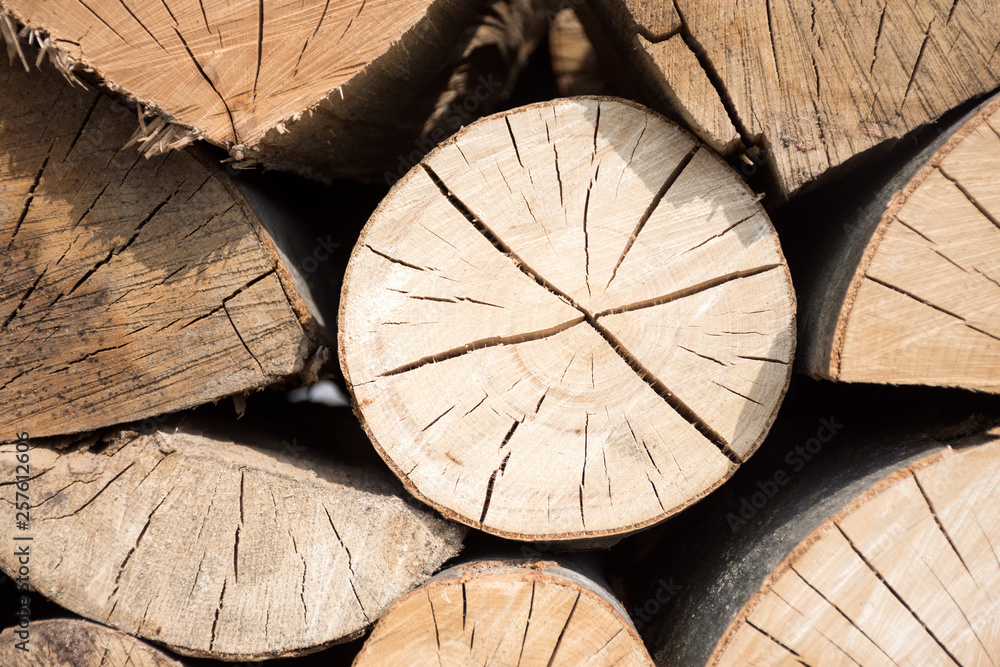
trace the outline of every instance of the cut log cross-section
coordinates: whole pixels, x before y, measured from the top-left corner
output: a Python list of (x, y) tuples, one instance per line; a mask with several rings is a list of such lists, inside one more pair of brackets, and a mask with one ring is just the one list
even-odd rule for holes
[[(199, 0), (95, 0), (55, 4), (37, 0), (4, 0), (0, 8), (35, 32), (63, 66), (94, 71), (102, 83), (161, 114), (143, 141), (155, 152), (199, 138), (228, 149), (235, 160), (293, 170), (324, 181), (343, 174), (378, 178), (412, 150), (416, 139), (434, 144), (470, 118), (468, 99), (475, 100), (479, 116), (513, 83), (541, 29), (540, 5), (524, 0), (408, 0), (400, 3), (359, 0), (241, 0), (230, 2), (203, 2)], [(453, 112), (456, 97), (460, 119)]]
[(439, 665), (453, 667), (470, 664), (576, 666), (651, 667), (652, 662), (622, 606), (605, 587), (579, 569), (549, 561), (486, 561), (449, 568), (393, 605), (381, 619), (354, 663), (354, 667), (373, 667), (381, 665)]
[(369, 221), (352, 256), (344, 284), (340, 320), (341, 362), (365, 426), (379, 450), (411, 491), (452, 518), (499, 535), (524, 539), (583, 539), (627, 533), (665, 518), (713, 489), (756, 449), (769, 427), (788, 383), (794, 340), (794, 295), (775, 233), (757, 200), (733, 171), (684, 131), (643, 107), (605, 98), (579, 98), (529, 106), (475, 123), (437, 149), (395, 188)]
[(725, 549), (726, 559), (710, 556), (700, 572), (688, 573), (697, 584), (697, 596), (682, 593), (678, 604), (655, 620), (659, 630), (646, 636), (658, 665), (701, 664), (716, 667), (743, 665), (994, 665), (1000, 661), (1000, 510), (1000, 429), (945, 445), (914, 442), (870, 442), (866, 445), (897, 446), (897, 461), (875, 470), (857, 464), (869, 457), (858, 450), (825, 469), (827, 480), (835, 480), (840, 488), (808, 498), (806, 485), (788, 487), (742, 532), (710, 547)]
[(1000, 99), (999, 95), (956, 124), (955, 128), (906, 167), (848, 226), (852, 233), (839, 238), (839, 247), (830, 247), (826, 266), (805, 302), (802, 365), (813, 376), (844, 381), (953, 386), (1000, 394)]
[(635, 0), (593, 0), (593, 9), (604, 20), (587, 28), (607, 31), (623, 57), (629, 59), (653, 100), (679, 114), (696, 134), (717, 150), (732, 151), (757, 145), (765, 147), (781, 193), (787, 195), (885, 141), (890, 143), (970, 99), (996, 89), (1000, 82), (1000, 6), (991, 0), (952, 2), (916, 2), (904, 0), (868, 3), (839, 0), (825, 2), (676, 0), (672, 3)]
[(278, 224), (277, 215), (259, 217), (218, 166), (194, 153), (180, 152), (145, 160), (133, 149), (124, 148), (135, 116), (108, 97), (71, 87), (51, 70), (28, 74), (16, 68), (1, 68), (0, 77), (0, 209), (0, 366), (1, 438), (9, 440), (24, 430), (34, 437), (84, 431), (190, 407), (233, 394), (260, 388), (301, 372), (321, 341), (318, 312), (306, 283), (293, 277), (294, 266), (286, 264), (262, 223)]
[[(408, 503), (396, 481), (386, 472), (346, 468), (305, 452), (290, 458), (281, 447), (269, 442), (252, 445), (195, 433), (188, 426), (141, 435), (127, 430), (61, 447), (39, 441), (31, 451), (31, 542), (46, 547), (31, 550), (31, 587), (70, 611), (185, 654), (231, 660), (255, 660), (306, 653), (360, 635), (394, 600), (420, 584), (460, 549), (464, 528)], [(19, 565), (12, 549), (0, 556), (0, 567), (13, 575)], [(14, 503), (2, 501), (0, 517), (12, 523)], [(14, 446), (2, 446), (0, 454), (13, 457)]]
[(0, 634), (0, 664), (16, 667), (52, 667), (58, 665), (78, 667), (185, 667), (155, 648), (119, 631), (94, 623), (73, 619), (59, 618), (31, 623), (27, 642), (20, 648), (16, 645), (23, 640), (16, 635), (18, 628), (10, 628)]

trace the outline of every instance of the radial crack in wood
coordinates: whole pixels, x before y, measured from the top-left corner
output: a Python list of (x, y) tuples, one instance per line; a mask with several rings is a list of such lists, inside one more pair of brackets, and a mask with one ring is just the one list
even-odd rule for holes
[(286, 223), (262, 208), (259, 214), (233, 186), (226, 173), (200, 153), (179, 152), (146, 160), (124, 146), (134, 116), (107, 96), (71, 88), (52, 71), (31, 73), (5, 68), (0, 73), (0, 89), (18, 92), (0, 97), (0, 269), (0, 389), (2, 440), (24, 431), (35, 437), (88, 430), (190, 407), (296, 376), (320, 343), (322, 319), (309, 288), (262, 225)]
[[(624, 58), (629, 59), (652, 100), (664, 109), (675, 111), (707, 144), (733, 152), (758, 145), (764, 148), (780, 193), (787, 196), (861, 154), (891, 144), (909, 132), (932, 121), (965, 102), (1000, 86), (1000, 7), (990, 0), (926, 3), (901, 0), (861, 4), (847, 0), (824, 2), (795, 2), (784, 0), (755, 2), (688, 0), (643, 3), (632, 0), (593, 0), (593, 9), (602, 19), (586, 27), (606, 33)], [(650, 10), (666, 6), (670, 19)]]
[[(464, 529), (408, 502), (388, 473), (353, 470), (298, 451), (292, 461), (281, 446), (252, 446), (174, 429), (145, 434), (123, 431), (100, 440), (90, 436), (71, 446), (37, 443), (31, 453), (33, 543), (31, 560), (33, 589), (75, 613), (161, 644), (183, 654), (230, 660), (259, 660), (307, 653), (360, 635), (397, 598), (423, 582), (460, 549)], [(0, 568), (14, 576), (18, 561), (11, 550), (0, 557)], [(0, 515), (13, 522), (14, 504), (0, 501)], [(0, 447), (3, 456), (13, 456), (13, 445)]]
[(625, 588), (641, 634), (657, 665), (955, 665), (993, 665), (1000, 659), (1000, 527), (993, 518), (1000, 512), (1000, 433), (994, 404), (970, 417), (967, 403), (929, 400), (915, 412), (911, 401), (883, 407), (883, 420), (868, 423), (836, 398), (816, 422), (799, 414), (775, 427), (771, 442), (788, 455), (765, 466), (742, 470), (723, 490), (679, 520), (673, 531), (650, 532), (638, 539)]
[(1000, 661), (1000, 565), (996, 553), (1000, 546), (1000, 535), (994, 518), (1000, 514), (1000, 431), (993, 431), (986, 442), (969, 448), (939, 451), (911, 464), (870, 489), (801, 542), (739, 614), (717, 646), (709, 665), (780, 664), (784, 663), (890, 665), (918, 662), (922, 664), (989, 665)]
[(652, 666), (652, 662), (624, 609), (603, 585), (572, 566), (549, 561), (499, 561), (483, 560), (447, 569), (393, 605), (381, 619), (354, 662), (355, 667), (404, 664), (457, 666), (474, 664), (574, 666)]
[(940, 140), (903, 168), (872, 202), (845, 224), (845, 233), (824, 259), (827, 264), (805, 300), (802, 365), (812, 376), (844, 381), (950, 386), (1000, 393), (1000, 201), (1000, 97), (993, 98), (947, 131)]
[(4, 0), (0, 9), (39, 34), (64, 71), (70, 67), (92, 71), (101, 84), (160, 114), (152, 134), (143, 131), (143, 149), (156, 154), (200, 137), (227, 149), (244, 167), (260, 163), (328, 181), (340, 174), (382, 180), (384, 174), (398, 179), (397, 163), (413, 166), (412, 150), (420, 154), (472, 119), (490, 110), (512, 86), (543, 29), (541, 3), (525, 0), (414, 0), (400, 3), (370, 0), (242, 0), (224, 3), (195, 0), (95, 0), (61, 3), (59, 7), (40, 0)]
[(521, 539), (587, 539), (636, 531), (684, 508), (723, 481), (761, 443), (787, 386), (794, 343), (794, 296), (775, 233), (752, 193), (720, 159), (671, 123), (641, 107), (608, 98), (579, 98), (529, 106), (475, 123), (434, 151), (390, 193), (364, 230), (345, 279), (340, 318), (341, 362), (363, 421), (378, 449), (411, 491), (452, 518), (499, 535)]
[(23, 650), (15, 645), (24, 640), (16, 635), (18, 627), (9, 628), (0, 633), (0, 663), (14, 667), (51, 667), (55, 665), (68, 665), (75, 667), (184, 667), (180, 663), (153, 647), (125, 633), (88, 621), (64, 618), (47, 620), (31, 621), (29, 638)]

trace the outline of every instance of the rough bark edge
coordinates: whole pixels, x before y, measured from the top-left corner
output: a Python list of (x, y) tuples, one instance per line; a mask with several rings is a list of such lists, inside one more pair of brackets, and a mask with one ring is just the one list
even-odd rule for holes
[[(272, 157), (277, 157), (287, 145), (279, 137), (290, 132), (289, 127), (323, 107), (339, 108), (335, 98), (346, 99), (345, 88), (349, 91), (372, 89), (371, 78), (378, 78), (388, 63), (407, 62), (413, 58), (431, 60), (431, 50), (425, 45), (420, 49), (421, 34), (440, 30), (433, 26), (450, 18), (453, 25), (456, 21), (450, 16), (453, 2), (445, 0), (427, 8), (421, 17), (380, 55), (369, 61), (346, 82), (317, 95), (315, 101), (289, 115), (271, 127), (263, 129), (255, 147), (224, 140), (217, 144), (231, 154), (229, 160), (239, 168), (252, 168), (262, 164), (270, 164), (271, 160), (262, 156), (261, 151), (267, 143), (278, 146)], [(165, 133), (170, 127), (170, 141), (164, 142), (148, 137), (150, 150), (156, 150), (161, 144), (168, 150), (173, 149), (166, 144), (177, 142), (177, 137), (189, 136), (199, 140), (207, 137), (200, 128), (176, 121), (175, 117), (151, 100), (139, 97), (107, 77), (98, 65), (92, 63), (81, 54), (77, 56), (63, 48), (52, 46), (45, 27), (35, 27), (4, 6), (0, 0), (0, 13), (24, 26), (21, 31), (45, 37), (48, 47), (66, 67), (59, 67), (64, 76), (72, 76), (63, 70), (81, 70), (92, 74), (103, 88), (154, 114), (164, 124), (160, 127)], [(314, 179), (330, 180), (307, 164), (297, 165), (292, 170)], [(469, 10), (469, 19), (473, 20), (489, 4), (484, 0), (477, 0), (477, 4)], [(303, 127), (303, 135), (310, 135), (316, 128)], [(276, 166), (287, 170), (292, 166), (278, 161)], [(138, 135), (144, 130), (141, 123)]]
[[(27, 72), (31, 70), (21, 43), (27, 36), (27, 46), (38, 45), (38, 54), (33, 65), (39, 69), (47, 56), (51, 64), (70, 84), (88, 90), (88, 86), (75, 75), (75, 71), (82, 71), (100, 77), (99, 72), (83, 61), (78, 59), (68, 50), (59, 46), (52, 40), (49, 32), (43, 28), (32, 28), (29, 24), (23, 23), (9, 10), (0, 3), (0, 41), (6, 42), (8, 57), (12, 66), (17, 55)], [(102, 84), (112, 92), (120, 95), (130, 104), (134, 104), (138, 114), (138, 128), (124, 147), (137, 145), (139, 153), (147, 158), (167, 153), (206, 137), (197, 129), (173, 122), (172, 117), (161, 109), (147, 106), (137, 98), (112, 83), (101, 78)], [(20, 30), (15, 30), (18, 23), (22, 26)], [(151, 116), (149, 124), (145, 122)]]
[(839, 380), (841, 359), (850, 317), (859, 292), (871, 263), (888, 229), (908, 199), (950, 154), (961, 143), (992, 114), (1000, 111), (1000, 93), (988, 98), (943, 130), (943, 134), (922, 150), (863, 202), (855, 218), (843, 224), (845, 233), (834, 246), (804, 301), (801, 336), (803, 343), (800, 369), (814, 379)]
[[(406, 474), (388, 455), (368, 425), (354, 392), (354, 386), (346, 361), (346, 349), (343, 322), (348, 287), (352, 281), (355, 268), (352, 260), (357, 249), (363, 247), (373, 219), (383, 214), (386, 204), (397, 190), (402, 190), (419, 170), (419, 164), (409, 170), (393, 187), (370, 217), (359, 237), (344, 274), (338, 316), (338, 336), (337, 347), (341, 370), (350, 394), (352, 410), (379, 455), (412, 495), (448, 519), (502, 538), (521, 541), (556, 541), (569, 543), (563, 548), (574, 550), (607, 548), (626, 536), (652, 526), (676, 515), (711, 493), (725, 482), (738, 470), (740, 466), (730, 466), (727, 472), (708, 488), (668, 513), (664, 513), (647, 520), (613, 529), (582, 531), (555, 535), (547, 534), (512, 533), (493, 528), (467, 518), (448, 508), (435, 502), (420, 492)], [(723, 159), (685, 128), (654, 110), (627, 99), (604, 96), (578, 96), (538, 102), (488, 116), (471, 123), (437, 146), (424, 157), (420, 164), (433, 159), (437, 154), (469, 133), (475, 132), (481, 123), (534, 109), (584, 101), (607, 102), (631, 107), (673, 125), (689, 137), (694, 144), (708, 149), (712, 158), (742, 183), (740, 178)], [(790, 355), (784, 383), (773, 410), (759, 436), (748, 448), (742, 462), (749, 459), (762, 444), (772, 427), (783, 402), (791, 381), (797, 343), (797, 299), (790, 272), (779, 241), (776, 246), (788, 287), (792, 313), (791, 324), (792, 335)], [(778, 236), (766, 211), (757, 198), (754, 204), (778, 240)], [(744, 184), (750, 194), (751, 189)]]

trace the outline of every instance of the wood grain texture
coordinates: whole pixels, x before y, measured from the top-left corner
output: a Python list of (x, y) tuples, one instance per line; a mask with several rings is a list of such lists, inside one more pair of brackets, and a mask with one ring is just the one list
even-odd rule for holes
[(479, 121), (436, 150), (392, 191), (370, 220), (351, 259), (343, 290), (340, 323), (341, 363), (363, 420), (378, 449), (411, 491), (452, 518), (496, 534), (517, 538), (574, 539), (619, 534), (647, 526), (685, 507), (725, 479), (760, 444), (787, 386), (794, 339), (794, 297), (775, 233), (758, 202), (734, 172), (681, 129), (643, 108), (606, 98), (578, 98), (534, 105)]
[[(382, 0), (243, 0), (223, 3), (198, 0), (95, 0), (54, 4), (32, 0), (4, 0), (0, 8), (42, 36), (72, 68), (92, 71), (104, 86), (140, 103), (192, 138), (205, 139), (224, 148), (245, 166), (260, 163), (326, 180), (345, 174), (381, 180), (382, 172), (395, 166), (398, 154), (407, 155), (417, 141), (436, 143), (460, 126), (453, 117), (456, 109), (471, 118), (467, 98), (472, 95), (481, 115), (515, 79), (542, 28), (540, 7), (528, 0), (409, 0), (401, 3)], [(479, 76), (497, 78), (496, 86), (481, 86)]]
[(14, 644), (22, 640), (13, 634), (18, 628), (9, 628), (0, 633), (0, 662), (11, 667), (51, 667), (55, 666), (90, 667), (182, 667), (182, 664), (153, 647), (125, 633), (88, 621), (61, 618), (32, 622), (30, 626), (30, 641), (25, 652), (16, 648)]
[(28, 74), (14, 67), (0, 71), (0, 89), (18, 92), (0, 96), (0, 341), (0, 400), (5, 405), (0, 423), (6, 440), (24, 430), (35, 436), (78, 432), (189, 407), (240, 392), (247, 392), (297, 374), (318, 342), (318, 328), (257, 217), (219, 167), (193, 153), (180, 152), (145, 160), (133, 149), (124, 149), (134, 117), (110, 98), (71, 87), (51, 71)]
[(1000, 236), (1000, 97), (996, 97), (954, 125), (936, 144), (914, 159), (882, 193), (844, 224), (851, 229), (824, 257), (827, 267), (805, 301), (802, 365), (812, 376), (844, 381), (952, 386), (996, 393), (1000, 390), (1000, 265), (997, 260)]
[(442, 665), (448, 667), (473, 664), (574, 666), (652, 666), (651, 660), (620, 604), (601, 584), (578, 571), (550, 561), (493, 561), (483, 560), (447, 569), (393, 605), (380, 620), (353, 664), (357, 667), (380, 665)]
[[(230, 660), (256, 660), (307, 653), (358, 636), (397, 598), (423, 582), (460, 549), (464, 529), (409, 504), (388, 473), (346, 469), (308, 451), (290, 459), (280, 445), (246, 445), (182, 429), (143, 434), (123, 430), (100, 439), (91, 436), (69, 445), (36, 443), (31, 452), (32, 585), (35, 590), (75, 613), (161, 644), (183, 654)], [(16, 570), (16, 558), (10, 550), (0, 557), (0, 567), (10, 574)], [(14, 504), (4, 499), (0, 513), (9, 526), (14, 519)], [(3, 446), (0, 453), (12, 457), (14, 446)]]
[[(625, 0), (595, 0), (594, 9), (604, 17), (604, 26), (650, 87), (655, 102), (676, 107), (695, 133), (711, 145), (737, 149), (730, 126), (738, 130), (743, 148), (763, 147), (781, 194), (790, 195), (827, 172), (880, 145), (888, 145), (911, 130), (932, 121), (963, 102), (1000, 86), (1000, 8), (989, 0), (914, 2), (904, 0), (864, 3), (841, 0), (808, 3), (779, 0), (709, 2), (705, 0), (676, 0), (672, 3), (644, 3)], [(677, 16), (673, 22), (651, 15), (651, 7), (668, 6)], [(703, 74), (696, 76), (675, 68), (678, 63), (697, 63)], [(719, 112), (724, 108), (731, 126)]]
[(802, 542), (739, 614), (709, 660), (712, 665), (778, 664), (947, 665), (993, 665), (1000, 659), (1000, 532), (995, 518), (1000, 511), (1000, 431), (993, 430), (987, 443), (962, 449), (945, 449), (903, 468), (870, 489)]

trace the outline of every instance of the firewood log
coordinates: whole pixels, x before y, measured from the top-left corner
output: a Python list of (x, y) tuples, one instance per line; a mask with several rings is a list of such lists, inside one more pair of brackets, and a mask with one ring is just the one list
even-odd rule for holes
[(555, 561), (521, 560), (480, 560), (447, 569), (397, 602), (382, 617), (354, 662), (354, 667), (372, 667), (380, 665), (439, 665), (454, 666), (473, 664), (575, 666), (652, 666), (650, 658), (619, 601), (586, 569)]
[(541, 103), (478, 121), (441, 146), (394, 188), (369, 221), (350, 260), (342, 292), (339, 334), (342, 367), (361, 417), (377, 448), (411, 492), (452, 518), (494, 534), (517, 539), (576, 540), (623, 534), (655, 523), (689, 505), (727, 478), (757, 447), (767, 431), (786, 388), (794, 343), (794, 294), (776, 235), (757, 199), (730, 168), (686, 132), (643, 107), (607, 98), (580, 98)]
[(5, 405), (0, 420), (0, 439), (9, 441), (20, 431), (35, 437), (84, 431), (178, 410), (307, 374), (324, 355), (324, 321), (322, 271), (301, 270), (281, 243), (296, 239), (296, 224), (260, 200), (251, 205), (216, 161), (193, 149), (145, 159), (133, 148), (125, 148), (135, 116), (107, 96), (72, 88), (51, 70), (28, 74), (16, 68), (0, 68), (0, 231), (0, 401)]
[(16, 635), (20, 628), (9, 628), (0, 633), (0, 664), (12, 667), (51, 667), (55, 666), (90, 667), (184, 667), (180, 663), (153, 647), (129, 635), (92, 622), (65, 618), (31, 622), (28, 630), (29, 638), (22, 649), (16, 645), (23, 640)]
[(764, 149), (780, 195), (789, 195), (877, 147), (887, 147), (910, 131), (936, 119), (950, 109), (1000, 86), (1000, 7), (990, 0), (932, 3), (903, 0), (861, 4), (847, 0), (824, 2), (756, 2), (685, 0), (644, 2), (640, 0), (592, 0), (593, 10), (602, 17), (601, 25), (645, 82), (655, 104), (678, 111), (692, 131), (714, 148), (730, 153), (755, 147)]
[[(359, 636), (400, 596), (419, 585), (460, 549), (465, 529), (411, 504), (388, 472), (346, 468), (308, 450), (291, 457), (274, 443), (246, 444), (184, 426), (145, 433), (118, 431), (102, 437), (86, 436), (73, 443), (34, 442), (30, 449), (29, 515), (26, 544), (30, 546), (30, 578), (32, 589), (79, 615), (155, 642), (181, 654), (230, 660), (258, 660), (306, 653)], [(13, 577), (20, 566), (12, 548), (0, 555), (0, 567)], [(0, 521), (15, 526), (14, 505), (6, 500), (0, 504)], [(0, 446), (0, 455), (13, 461), (14, 445)]]
[(1000, 146), (1000, 96), (995, 96), (949, 128), (932, 145), (899, 170), (881, 190), (843, 222), (843, 232), (818, 255), (823, 267), (807, 292), (802, 321), (803, 352), (798, 357), (803, 370), (815, 377), (842, 381), (950, 386), (1000, 393)]
[(152, 154), (202, 138), (225, 149), (243, 166), (262, 164), (327, 181), (341, 174), (380, 180), (414, 149), (439, 142), (461, 125), (491, 110), (512, 87), (544, 27), (541, 6), (531, 0), (418, 0), (404, 4), (392, 3), (262, 0), (213, 3), (191, 0), (101, 0), (57, 6), (43, 0), (4, 0), (8, 34), (24, 23), (26, 34), (41, 43), (62, 71), (86, 70), (104, 86), (142, 104), (157, 115), (141, 139)]
[(738, 487), (751, 510), (736, 509), (725, 518), (720, 511), (687, 537), (686, 546), (666, 540), (647, 557), (651, 565), (679, 569), (686, 558), (692, 567), (677, 575), (685, 583), (680, 595), (642, 630), (657, 665), (903, 665), (953, 665), (994, 664), (1000, 659), (1000, 524), (1000, 428), (968, 435), (891, 433), (828, 445), (807, 470), (783, 478), (760, 478)]

